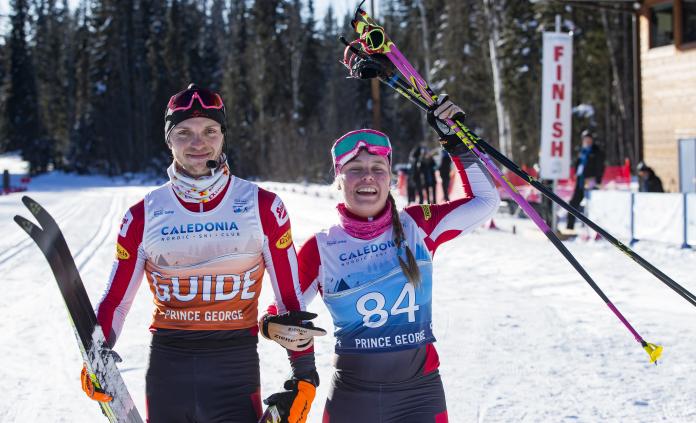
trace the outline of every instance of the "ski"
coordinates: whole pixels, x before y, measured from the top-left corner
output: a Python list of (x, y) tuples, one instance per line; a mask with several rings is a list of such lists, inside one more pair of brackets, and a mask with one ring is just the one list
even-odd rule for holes
[(35, 242), (46, 258), (54, 275), (68, 312), (69, 320), (79, 346), (84, 362), (89, 373), (96, 375), (97, 382), (96, 386), (113, 397), (112, 401), (99, 404), (103, 413), (110, 422), (123, 423), (143, 423), (116, 364), (118, 356), (109, 348), (101, 328), (98, 324), (95, 313), (63, 234), (52, 216), (38, 203), (29, 197), (24, 195), (22, 201), (36, 219), (40, 227), (18, 214), (13, 219)]
[[(691, 304), (696, 306), (696, 296), (664, 273), (575, 208), (571, 206), (538, 180), (525, 172), (517, 165), (484, 140), (475, 136), (472, 132), (467, 130), (472, 137), (472, 144), (476, 147), (481, 147), (484, 152), (490, 155), (504, 166), (535, 188), (546, 197), (560, 206), (590, 227), (611, 244), (637, 263)], [(368, 77), (375, 77), (427, 113), (430, 104), (411, 85), (398, 75), (384, 68), (384, 64), (378, 61), (373, 61), (371, 70), (375, 74)], [(347, 46), (346, 53), (350, 51), (357, 58), (371, 60), (370, 56), (356, 47), (354, 43), (350, 43), (343, 37), (339, 39)], [(351, 66), (350, 60), (344, 56), (344, 64)], [(361, 80), (366, 77), (354, 75)]]
[(272, 406), (267, 407), (264, 413), (258, 423), (281, 423), (281, 418), (278, 410), (275, 405), (270, 405)]
[[(406, 59), (386, 33), (362, 8), (363, 1), (357, 8), (351, 24), (360, 37), (349, 44), (343, 37), (339, 38), (346, 46), (344, 53), (343, 63), (349, 70), (351, 77), (362, 79), (378, 78), (378, 79), (421, 108), (428, 111), (438, 97), (433, 93), (428, 84)], [(445, 123), (454, 131), (459, 139), (478, 157), (489, 172), (512, 197), (566, 259), (591, 287), (649, 355), (651, 363), (657, 363), (664, 347), (645, 341), (614, 305), (546, 223), (520, 194), (485, 153), (480, 150), (483, 141), (461, 122), (445, 118)], [(389, 71), (385, 67), (387, 60), (399, 73)], [(361, 69), (358, 65), (358, 59), (367, 59), (366, 66)], [(354, 75), (355, 71), (364, 74)], [(348, 53), (353, 53), (352, 58)]]

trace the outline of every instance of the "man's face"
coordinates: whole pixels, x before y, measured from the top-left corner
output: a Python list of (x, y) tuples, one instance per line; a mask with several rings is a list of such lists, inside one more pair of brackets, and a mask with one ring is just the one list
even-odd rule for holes
[(583, 147), (593, 146), (593, 138), (590, 136), (584, 136), (582, 139), (582, 143)]
[(168, 143), (174, 158), (179, 167), (191, 176), (198, 177), (211, 173), (206, 164), (208, 160), (215, 160), (220, 154), (222, 150), (224, 137), (219, 123), (211, 119), (202, 117), (195, 117), (183, 121), (175, 126), (169, 138)]

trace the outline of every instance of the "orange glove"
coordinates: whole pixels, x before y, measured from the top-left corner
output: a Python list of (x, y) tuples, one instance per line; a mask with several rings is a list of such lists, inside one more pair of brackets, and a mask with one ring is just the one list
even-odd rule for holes
[(99, 382), (96, 377), (96, 375), (90, 373), (87, 369), (85, 363), (81, 372), (81, 379), (82, 389), (89, 398), (96, 401), (103, 402), (110, 402), (113, 398), (99, 387)]
[(315, 385), (308, 381), (295, 379), (292, 379), (285, 382), (284, 387), (285, 391), (273, 394), (263, 401), (270, 406), (275, 405), (281, 417), (281, 423), (305, 423), (307, 419), (316, 391)]

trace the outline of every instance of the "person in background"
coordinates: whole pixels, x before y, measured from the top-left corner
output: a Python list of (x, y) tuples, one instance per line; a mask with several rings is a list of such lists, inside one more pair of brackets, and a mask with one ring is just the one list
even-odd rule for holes
[(424, 201), (423, 190), (424, 184), (422, 170), (422, 165), (423, 147), (417, 144), (411, 151), (409, 155), (409, 183), (413, 188), (416, 194), (418, 203), (422, 205)]
[[(604, 161), (605, 155), (598, 146), (594, 143), (594, 136), (590, 130), (586, 129), (581, 133), (582, 143), (582, 148), (575, 164), (576, 183), (572, 198), (569, 203), (572, 207), (579, 209), (581, 203), (584, 198), (586, 189), (592, 189), (600, 185), (605, 166)], [(573, 231), (576, 219), (572, 214), (568, 214), (567, 229)]]
[(433, 155), (431, 152), (424, 148), (424, 151), (421, 168), (423, 174), (426, 202), (428, 204), (437, 202), (435, 195), (436, 191), (435, 186), (436, 188), (435, 168), (436, 166)]
[(9, 172), (6, 168), (3, 172), (3, 178), (2, 176), (3, 186), (3, 193), (6, 194), (10, 192), (11, 191), (10, 180), (10, 174)]
[(648, 166), (643, 162), (640, 162), (636, 168), (638, 172), (639, 182), (639, 192), (664, 192), (661, 180), (655, 173), (653, 169)]
[(411, 176), (414, 169), (412, 169), (411, 165), (413, 164), (409, 163), (405, 166), (404, 170), (406, 174), (407, 198), (407, 204), (414, 204), (416, 201), (416, 189), (415, 182)]
[(451, 158), (448, 153), (444, 150), (442, 150), (441, 158), (438, 170), (442, 183), (442, 188), (444, 197), (444, 201), (449, 201), (449, 191), (450, 177), (451, 167), (452, 163)]

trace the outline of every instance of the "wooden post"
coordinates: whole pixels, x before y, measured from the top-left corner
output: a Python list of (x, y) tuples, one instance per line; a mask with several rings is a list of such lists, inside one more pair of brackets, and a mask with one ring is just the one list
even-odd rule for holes
[[(372, 129), (381, 130), (381, 103), (379, 82), (377, 78), (373, 78), (371, 81), (372, 110)], [(371, 16), (375, 19), (375, 0), (371, 0)]]

